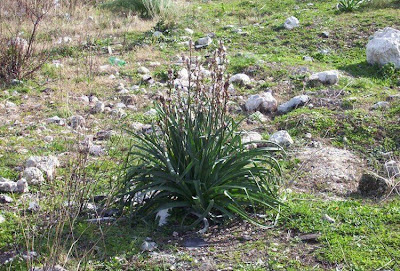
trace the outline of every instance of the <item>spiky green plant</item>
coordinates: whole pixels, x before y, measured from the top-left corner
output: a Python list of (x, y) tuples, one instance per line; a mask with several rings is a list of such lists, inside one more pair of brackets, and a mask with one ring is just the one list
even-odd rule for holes
[[(280, 150), (279, 146), (266, 141), (256, 142), (265, 146), (258, 148), (250, 148), (255, 142), (242, 143), (241, 134), (238, 130), (239, 123), (233, 120), (227, 113), (228, 91), (229, 84), (225, 74), (225, 62), (226, 56), (225, 47), (221, 44), (210, 61), (211, 79), (208, 83), (203, 79), (199, 62), (193, 63), (191, 55), (184, 60), (189, 71), (188, 86), (184, 87), (177, 82), (157, 106), (158, 121), (150, 134), (131, 133), (136, 142), (129, 153), (127, 173), (121, 197), (126, 205), (132, 208), (134, 215), (153, 217), (158, 211), (168, 209), (182, 209), (186, 215), (182, 217), (183, 224), (191, 228), (204, 220), (216, 222), (223, 218), (231, 218), (239, 216), (257, 225), (266, 226), (265, 221), (261, 221), (251, 212), (256, 212), (260, 207), (275, 208), (279, 207), (278, 192), (281, 171), (279, 164), (273, 153)], [(173, 71), (169, 71), (169, 78), (172, 86)], [(193, 221), (190, 225), (186, 221)], [(191, 220), (186, 216), (192, 216)]]
[(349, 12), (353, 11), (359, 8), (361, 4), (365, 2), (365, 0), (340, 0), (338, 4), (338, 8), (340, 11)]

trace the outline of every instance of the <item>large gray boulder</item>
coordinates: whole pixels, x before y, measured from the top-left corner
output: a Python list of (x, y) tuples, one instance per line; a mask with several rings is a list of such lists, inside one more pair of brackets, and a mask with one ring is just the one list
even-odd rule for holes
[(381, 66), (389, 63), (393, 63), (396, 68), (400, 68), (400, 31), (390, 27), (387, 27), (382, 30), (377, 31), (372, 37), (368, 43), (366, 48), (367, 62), (371, 64), (377, 64)]

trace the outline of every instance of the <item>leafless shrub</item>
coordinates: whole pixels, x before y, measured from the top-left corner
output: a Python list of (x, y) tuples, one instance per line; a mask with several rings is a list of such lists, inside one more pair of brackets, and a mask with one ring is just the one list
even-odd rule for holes
[[(41, 50), (37, 45), (37, 39), (39, 31), (39, 27), (53, 6), (52, 1), (46, 0), (16, 0), (12, 5), (3, 10), (4, 5), (1, 8), (1, 17), (12, 16), (17, 16), (19, 19), (18, 25), (10, 25), (2, 24), (0, 28), (0, 81), (9, 82), (15, 79), (19, 79), (28, 78), (38, 71), (47, 60), (48, 56), (45, 50)], [(28, 22), (30, 25), (26, 35), (21, 22)]]

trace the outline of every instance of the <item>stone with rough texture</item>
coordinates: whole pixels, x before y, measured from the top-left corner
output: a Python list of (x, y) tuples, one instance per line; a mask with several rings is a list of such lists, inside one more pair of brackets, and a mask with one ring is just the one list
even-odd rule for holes
[(389, 193), (391, 189), (391, 187), (390, 182), (386, 179), (372, 172), (368, 172), (363, 174), (360, 180), (358, 188), (361, 194), (362, 195), (368, 197), (381, 197)]
[(206, 37), (205, 37), (198, 39), (195, 43), (195, 48), (198, 49), (204, 48), (208, 46), (212, 43), (212, 39), (208, 36)]
[(333, 85), (338, 83), (339, 81), (339, 72), (335, 70), (328, 70), (330, 71), (325, 71), (312, 74), (309, 78), (309, 82), (315, 85), (319, 85), (317, 84), (320, 83), (327, 85)]
[(0, 203), (12, 203), (13, 201), (13, 200), (10, 196), (6, 195), (0, 195)]
[(150, 72), (150, 70), (143, 66), (142, 66), (138, 68), (138, 73), (141, 74), (149, 74)]
[(38, 203), (36, 202), (38, 201), (30, 201), (28, 206), (28, 210), (32, 212), (36, 212), (40, 210), (40, 207)]
[(143, 242), (141, 247), (142, 251), (151, 251), (155, 250), (158, 246), (155, 242), (149, 241), (148, 242), (147, 240)]
[(248, 85), (250, 82), (250, 77), (245, 74), (235, 74), (229, 79), (229, 83), (235, 83), (241, 85)]
[(3, 178), (0, 177), (0, 192), (8, 192), (19, 193), (23, 193), (28, 191), (28, 184), (26, 180), (24, 179), (20, 179), (19, 181), (15, 182), (11, 181), (7, 179)]
[[(247, 144), (251, 142), (259, 141), (263, 140), (262, 137), (262, 135), (256, 132), (249, 131), (251, 132), (247, 132), (243, 133), (242, 138), (242, 144)], [(258, 144), (257, 143), (253, 143), (246, 146), (250, 149), (257, 148), (258, 146)]]
[(297, 27), (299, 27), (299, 21), (296, 17), (292, 16), (288, 18), (287, 18), (285, 22), (284, 23), (284, 27), (289, 30), (291, 30)]
[(44, 180), (43, 174), (41, 170), (35, 167), (29, 167), (25, 169), (23, 173), (23, 178), (31, 185), (39, 184), (45, 181)]
[(294, 143), (293, 140), (287, 131), (283, 130), (276, 132), (273, 134), (271, 136), (269, 140), (282, 146), (289, 146)]
[(372, 110), (385, 109), (389, 108), (390, 104), (389, 102), (384, 101), (380, 101), (376, 103), (371, 107)]
[(60, 166), (59, 159), (55, 156), (49, 155), (51, 156), (41, 156), (43, 157), (37, 156), (33, 156), (29, 157), (25, 164), (26, 167), (36, 167), (40, 169), (42, 171), (46, 173), (48, 179), (53, 179), (55, 171), (56, 168)]
[(104, 112), (105, 108), (105, 104), (103, 102), (99, 101), (98, 101), (92, 109), (92, 112), (95, 113), (100, 113)]
[(250, 112), (259, 111), (264, 113), (267, 112), (272, 112), (276, 111), (277, 107), (277, 102), (270, 92), (266, 92), (266, 93), (254, 95), (251, 95), (247, 101), (245, 105), (246, 110)]
[(57, 116), (53, 116), (55, 117), (48, 118), (47, 121), (48, 124), (57, 124), (61, 126), (65, 125), (65, 119), (61, 118)]
[(84, 127), (85, 123), (86, 123), (85, 118), (79, 115), (75, 115), (75, 116), (70, 117), (68, 121), (69, 121), (69, 125), (70, 125), (72, 129), (76, 129)]
[(287, 113), (296, 108), (305, 104), (310, 100), (309, 96), (305, 95), (300, 95), (295, 97), (294, 97), (287, 102), (282, 104), (278, 106), (278, 113), (282, 114)]
[(297, 150), (295, 155), (301, 162), (301, 169), (304, 174), (294, 183), (296, 188), (302, 192), (322, 193), (333, 194), (339, 196), (345, 196), (356, 191), (359, 180), (365, 167), (365, 166), (362, 160), (349, 150), (341, 149), (329, 146), (323, 146), (319, 143), (317, 147), (307, 147)]
[(387, 27), (382, 30), (378, 30), (372, 37), (368, 43), (366, 48), (367, 62), (371, 64), (377, 64), (381, 66), (389, 63), (393, 63), (396, 68), (400, 68), (400, 31), (391, 27)]

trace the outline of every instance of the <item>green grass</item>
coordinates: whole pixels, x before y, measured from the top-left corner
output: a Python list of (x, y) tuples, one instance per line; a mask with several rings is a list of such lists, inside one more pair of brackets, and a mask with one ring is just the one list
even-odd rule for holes
[[(316, 252), (317, 258), (321, 260), (334, 264), (344, 264), (347, 270), (375, 270), (386, 265), (386, 268), (394, 268), (394, 270), (399, 267), (400, 257), (398, 253), (398, 248), (400, 245), (400, 199), (394, 199), (381, 203), (371, 202), (354, 199), (342, 201), (328, 201), (302, 195), (298, 195), (295, 199), (291, 199), (288, 203), (289, 207), (282, 216), (281, 225), (295, 230), (299, 233), (321, 233), (321, 237), (318, 240), (322, 246)], [(337, 221), (332, 224), (322, 218), (326, 214), (335, 219)]]

